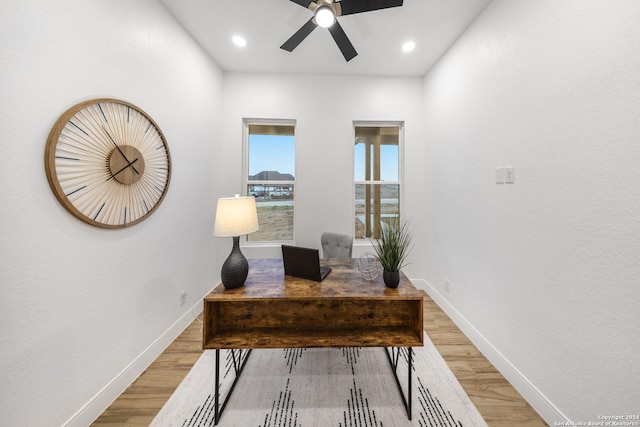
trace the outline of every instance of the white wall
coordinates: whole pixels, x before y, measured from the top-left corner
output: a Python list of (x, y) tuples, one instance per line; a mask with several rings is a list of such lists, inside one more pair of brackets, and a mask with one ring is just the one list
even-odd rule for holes
[[(0, 424), (16, 426), (87, 424), (132, 380), (200, 309), (200, 299), (217, 281), (219, 267), (212, 263), (215, 241), (211, 235), (217, 191), (212, 170), (220, 114), (222, 74), (158, 2), (152, 0), (66, 1), (33, 0), (26, 2), (0, 1), (0, 156), (3, 160), (0, 170), (0, 236), (0, 290)], [(155, 213), (145, 221), (128, 229), (108, 230), (92, 227), (72, 217), (57, 201), (48, 185), (44, 170), (44, 148), (49, 130), (64, 111), (81, 100), (111, 96), (129, 101), (146, 111), (160, 125), (171, 150), (173, 173), (167, 196)], [(187, 290), (187, 301), (181, 305), (180, 291)]]
[[(432, 287), (430, 291), (468, 331), (550, 423), (560, 420), (597, 421), (599, 415), (638, 414), (640, 390), (640, 215), (640, 3), (635, 0), (600, 1), (594, 0), (495, 0), (425, 78), (425, 140), (427, 144), (425, 190), (427, 216), (426, 279)], [(513, 165), (517, 171), (515, 185), (496, 185), (494, 168)], [(444, 278), (451, 279), (450, 293), (444, 288)]]
[[(279, 119), (296, 119), (296, 191), (294, 232), (297, 245), (320, 248), (320, 234), (325, 231), (354, 234), (353, 199), (353, 120), (390, 121), (404, 121), (405, 139), (405, 197), (402, 201), (403, 211), (415, 225), (417, 245), (411, 255), (411, 261), (420, 259), (422, 250), (419, 223), (423, 208), (422, 200), (418, 193), (423, 181), (423, 169), (424, 148), (422, 135), (423, 81), (419, 78), (390, 78), (224, 73), (224, 162), (220, 164), (218, 180), (224, 183), (221, 191), (229, 196), (241, 191), (242, 127), (242, 118)], [(246, 248), (242, 251), (249, 257), (281, 257), (280, 246)], [(416, 262), (405, 269), (410, 277), (423, 277), (420, 264)], [(354, 257), (371, 248), (368, 244), (354, 248)], [(231, 250), (231, 241), (225, 243)]]

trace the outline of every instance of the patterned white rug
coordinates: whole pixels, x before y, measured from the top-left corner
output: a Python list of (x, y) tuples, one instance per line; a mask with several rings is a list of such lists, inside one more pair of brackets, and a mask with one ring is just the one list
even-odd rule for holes
[[(425, 346), (413, 348), (412, 421), (409, 421), (384, 348), (344, 348), (256, 350), (252, 352), (218, 424), (222, 427), (301, 427), (320, 426), (351, 427), (370, 426), (375, 427), (398, 426), (452, 426), (467, 427), (487, 425), (427, 336), (425, 334)], [(207, 350), (201, 357), (150, 425), (156, 427), (179, 426), (212, 426), (214, 418), (213, 404), (215, 369), (215, 351)], [(221, 392), (224, 397), (235, 375), (230, 351), (220, 351)], [(405, 395), (407, 388), (407, 353), (404, 349), (400, 354), (398, 373)]]

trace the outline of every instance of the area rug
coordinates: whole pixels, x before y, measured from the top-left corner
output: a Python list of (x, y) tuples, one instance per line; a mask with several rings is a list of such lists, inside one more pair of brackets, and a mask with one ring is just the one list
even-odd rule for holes
[[(325, 348), (258, 350), (252, 352), (217, 425), (223, 427), (326, 427), (446, 426), (470, 427), (487, 425), (426, 334), (425, 346), (413, 348), (412, 421), (408, 420), (406, 410), (384, 348)], [(214, 426), (214, 406), (215, 350), (206, 350), (152, 422), (152, 427), (189, 426)], [(221, 395), (225, 396), (235, 376), (231, 352), (226, 350), (220, 354)], [(407, 362), (408, 350), (402, 349), (398, 354), (398, 376), (406, 396), (407, 388)]]

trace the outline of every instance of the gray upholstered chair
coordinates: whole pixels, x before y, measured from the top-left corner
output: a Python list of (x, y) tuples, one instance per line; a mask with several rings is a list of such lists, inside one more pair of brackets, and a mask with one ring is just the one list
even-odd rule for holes
[(352, 251), (353, 241), (352, 237), (348, 235), (328, 232), (326, 232), (321, 235), (321, 243), (323, 251), (323, 258), (352, 258)]

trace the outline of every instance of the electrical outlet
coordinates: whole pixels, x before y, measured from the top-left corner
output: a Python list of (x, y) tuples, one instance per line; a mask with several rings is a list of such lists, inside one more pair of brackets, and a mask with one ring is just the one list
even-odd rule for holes
[(180, 301), (181, 305), (184, 305), (186, 302), (187, 297), (187, 293), (186, 290), (183, 290), (180, 294)]
[(445, 286), (445, 289), (448, 294), (450, 291), (450, 280), (446, 278), (445, 278), (444, 282)]

